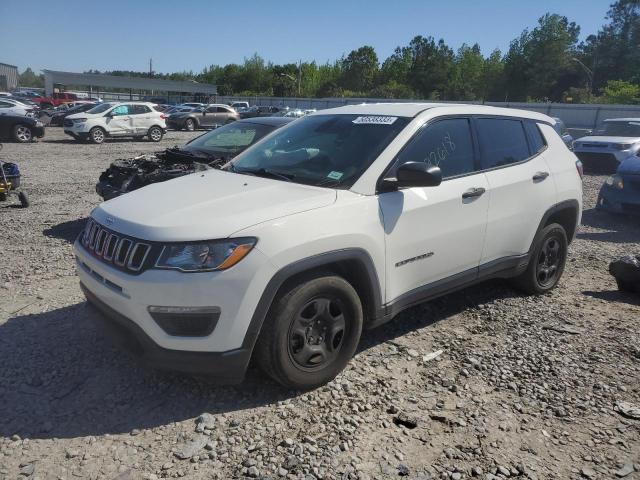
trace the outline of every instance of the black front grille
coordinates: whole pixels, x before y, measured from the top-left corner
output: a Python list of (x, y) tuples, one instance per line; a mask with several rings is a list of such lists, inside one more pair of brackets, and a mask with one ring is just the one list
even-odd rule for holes
[(80, 236), (80, 243), (92, 256), (117, 269), (132, 274), (138, 274), (154, 265), (162, 249), (162, 245), (151, 242), (143, 241), (114, 232), (104, 227), (90, 218)]
[(63, 123), (63, 124), (65, 127), (69, 127), (73, 126), (73, 124), (72, 120), (65, 119)]
[(587, 173), (610, 174), (615, 173), (619, 165), (618, 161), (613, 154), (607, 153), (581, 152), (575, 152), (577, 156), (583, 164), (584, 172)]

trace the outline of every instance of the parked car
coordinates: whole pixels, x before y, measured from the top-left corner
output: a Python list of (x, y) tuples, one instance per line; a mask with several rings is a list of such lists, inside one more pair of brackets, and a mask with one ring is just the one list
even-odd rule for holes
[(161, 182), (209, 168), (220, 168), (230, 160), (266, 135), (290, 122), (292, 119), (268, 118), (240, 120), (206, 133), (192, 140), (182, 147), (175, 147), (150, 155), (114, 161), (100, 176), (95, 190), (105, 201), (151, 184)]
[(68, 116), (73, 114), (85, 112), (93, 108), (99, 104), (95, 102), (76, 102), (75, 105), (68, 108), (61, 109), (51, 114), (48, 126), (63, 126), (64, 119)]
[(596, 206), (600, 209), (615, 213), (640, 215), (640, 153), (639, 153), (622, 161), (615, 174), (607, 178), (600, 190)]
[(581, 218), (582, 185), (577, 158), (565, 147), (549, 116), (529, 111), (484, 106), (401, 103), (354, 105), (312, 113), (266, 136), (218, 170), (213, 169), (171, 180), (170, 185), (154, 184), (98, 205), (74, 247), (82, 287), (87, 297), (147, 361), (159, 367), (215, 375), (227, 381), (240, 382), (250, 359), (287, 388), (310, 389), (328, 382), (343, 369), (357, 348), (362, 329), (380, 325), (410, 306), (489, 278), (511, 278), (526, 292), (540, 294), (554, 289), (563, 274), (568, 248)]
[(184, 103), (181, 103), (180, 106), (192, 107), (195, 108), (200, 107), (204, 107), (205, 105), (204, 103), (194, 102), (188, 102)]
[(24, 104), (12, 100), (13, 97), (0, 97), (0, 115), (17, 115), (22, 116), (33, 115), (34, 109)]
[(583, 163), (585, 172), (605, 174), (614, 174), (622, 162), (627, 158), (637, 154), (640, 150), (640, 118), (621, 118), (606, 120), (588, 136), (582, 137), (574, 142), (574, 152)]
[(13, 95), (12, 93), (8, 92), (0, 91), (0, 98), (12, 97)]
[(282, 109), (278, 107), (272, 106), (254, 106), (240, 113), (240, 118), (251, 118), (258, 117), (271, 116), (281, 111)]
[(567, 147), (571, 150), (573, 150), (573, 145), (574, 139), (567, 129), (565, 123), (561, 119), (557, 117), (553, 117), (554, 123), (555, 121), (554, 127), (556, 131), (562, 139)]
[(169, 114), (167, 118), (167, 127), (177, 130), (182, 130), (193, 131), (200, 128), (213, 128), (233, 122), (239, 119), (240, 115), (229, 106), (222, 104), (211, 104), (203, 107), (199, 107), (187, 112), (178, 112)]
[(250, 108), (249, 103), (250, 102), (242, 101), (236, 101), (230, 103), (231, 108), (232, 108), (238, 112), (246, 110)]
[(30, 100), (40, 105), (39, 106), (44, 109), (55, 107), (65, 103), (73, 102), (79, 100), (76, 94), (67, 92), (54, 92), (52, 96), (48, 97), (32, 97)]
[(45, 128), (42, 122), (32, 117), (21, 115), (15, 115), (7, 114), (5, 115), (0, 115), (0, 138), (5, 139), (12, 139), (18, 142), (23, 143), (29, 142), (36, 138), (40, 138), (44, 136), (45, 132)]
[(43, 96), (39, 93), (34, 91), (26, 91), (22, 90), (24, 91), (17, 91), (12, 93), (13, 97), (17, 97), (29, 99)]
[(133, 137), (138, 140), (146, 137), (155, 142), (159, 142), (166, 131), (165, 115), (155, 110), (150, 102), (120, 102), (118, 103), (102, 103), (85, 112), (69, 115), (63, 120), (64, 131), (78, 141), (87, 140), (97, 144), (101, 143), (108, 137)]

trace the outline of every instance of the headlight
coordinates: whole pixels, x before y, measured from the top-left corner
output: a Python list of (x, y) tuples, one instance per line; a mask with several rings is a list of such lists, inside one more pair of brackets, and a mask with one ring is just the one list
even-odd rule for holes
[(75, 118), (77, 119), (72, 119), (73, 123), (83, 123), (88, 119), (86, 118)]
[(619, 189), (623, 189), (624, 185), (623, 180), (621, 176), (616, 174), (611, 176), (607, 178), (606, 183), (608, 185), (614, 188)]
[(239, 262), (250, 252), (257, 242), (256, 238), (247, 237), (239, 238), (188, 243), (167, 244), (164, 248), (155, 268), (166, 269), (173, 269), (185, 272), (198, 272), (228, 269)]
[(633, 146), (630, 144), (618, 144), (614, 145), (614, 148), (618, 150), (626, 150), (631, 148)]

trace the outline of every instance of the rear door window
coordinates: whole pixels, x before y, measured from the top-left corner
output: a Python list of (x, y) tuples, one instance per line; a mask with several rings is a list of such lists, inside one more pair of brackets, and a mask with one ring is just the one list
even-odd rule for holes
[(525, 160), (530, 157), (529, 147), (522, 121), (517, 119), (483, 118), (476, 119), (476, 123), (481, 157), (481, 165), (483, 170), (505, 166)]
[(469, 119), (463, 118), (442, 119), (426, 127), (413, 138), (400, 154), (398, 165), (411, 161), (420, 161), (441, 168), (443, 179), (468, 174), (476, 171), (474, 151)]

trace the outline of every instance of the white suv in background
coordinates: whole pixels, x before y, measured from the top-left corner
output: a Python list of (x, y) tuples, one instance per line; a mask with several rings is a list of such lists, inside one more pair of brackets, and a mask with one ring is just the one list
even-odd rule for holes
[(146, 137), (155, 142), (159, 142), (166, 131), (165, 115), (154, 108), (154, 104), (146, 102), (122, 102), (120, 103), (103, 103), (85, 112), (70, 115), (65, 118), (63, 125), (65, 133), (70, 135), (78, 141), (87, 140), (97, 144), (101, 143), (108, 137), (132, 137), (139, 139)]
[(398, 104), (354, 105), (312, 113), (270, 134), (217, 170), (210, 170), (145, 187), (97, 206), (74, 247), (81, 284), (88, 300), (105, 314), (107, 321), (147, 362), (163, 368), (212, 374), (228, 381), (241, 381), (250, 359), (283, 385), (299, 389), (313, 388), (330, 380), (343, 369), (356, 350), (362, 330), (386, 322), (408, 307), (489, 278), (511, 278), (524, 291), (540, 295), (556, 286), (564, 270), (568, 247), (580, 222), (582, 202), (581, 165), (560, 139), (551, 118), (535, 112), (472, 105)]

